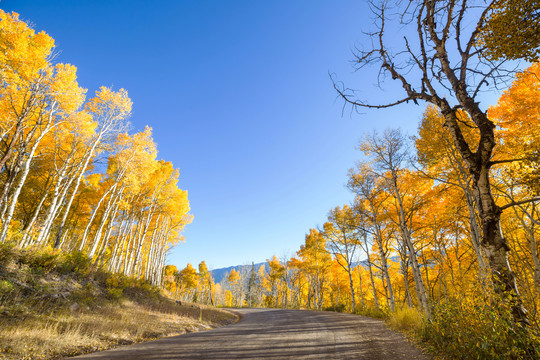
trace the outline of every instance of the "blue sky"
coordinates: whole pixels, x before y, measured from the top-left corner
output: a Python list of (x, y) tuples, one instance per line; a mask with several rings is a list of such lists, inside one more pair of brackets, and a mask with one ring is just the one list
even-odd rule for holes
[(60, 61), (78, 66), (79, 83), (91, 94), (101, 85), (127, 89), (134, 103), (132, 121), (133, 131), (141, 131), (146, 124), (152, 127), (160, 158), (173, 162), (180, 171), (180, 187), (188, 190), (194, 222), (185, 229), (186, 242), (177, 246), (167, 261), (183, 268), (189, 262), (196, 264), (205, 259), (210, 268), (264, 261), (274, 255), (292, 255), (299, 247), (309, 229), (323, 223), (330, 208), (349, 202), (352, 197), (344, 187), (347, 171), (361, 155), (355, 148), (361, 136), (374, 128), (400, 127), (411, 134), (415, 132), (423, 106), (405, 105), (392, 109), (361, 114), (351, 113), (336, 96), (327, 72), (333, 72), (350, 87), (361, 89), (360, 95), (377, 95), (382, 102), (398, 96), (393, 90), (380, 91), (373, 72), (354, 73), (351, 65), (352, 49), (362, 41), (361, 31), (371, 28), (370, 14), (364, 1), (353, 0), (329, 1), (304, 0), (290, 1), (125, 1), (45, 1), (3, 0), (0, 9), (19, 12), (22, 19), (33, 24), (36, 30), (44, 30), (55, 39)]

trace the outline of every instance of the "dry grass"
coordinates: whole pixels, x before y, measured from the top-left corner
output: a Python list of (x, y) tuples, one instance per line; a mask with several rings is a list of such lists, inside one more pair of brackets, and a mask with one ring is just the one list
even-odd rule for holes
[(420, 330), (423, 326), (423, 314), (418, 309), (405, 307), (396, 311), (391, 313), (387, 321), (388, 325), (393, 328), (399, 330), (407, 332), (415, 332)]
[(52, 249), (19, 249), (8, 243), (0, 243), (0, 359), (54, 359), (167, 336), (202, 330), (234, 322), (237, 317), (229, 312), (195, 304), (180, 305), (164, 296), (162, 290), (144, 281), (95, 269), (86, 255), (80, 252), (68, 253)]
[(234, 322), (237, 317), (226, 311), (198, 305), (178, 305), (173, 302), (150, 306), (145, 306), (135, 302), (125, 301), (117, 304), (109, 304), (101, 308), (92, 310), (84, 308), (73, 311), (66, 311), (45, 315), (31, 314), (13, 317), (0, 316), (0, 359), (52, 359), (110, 348), (119, 345), (124, 345), (162, 337), (209, 329), (216, 326)]

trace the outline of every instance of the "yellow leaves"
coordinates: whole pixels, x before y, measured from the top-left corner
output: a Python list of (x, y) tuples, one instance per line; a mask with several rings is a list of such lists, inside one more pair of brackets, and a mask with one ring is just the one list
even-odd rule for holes
[[(30, 244), (36, 240), (45, 243), (58, 231), (57, 239), (69, 232), (56, 246), (63, 245), (88, 251), (91, 258), (97, 250), (104, 262), (111, 260), (110, 269), (132, 273), (136, 271), (143, 277), (156, 283), (160, 280), (165, 252), (183, 238), (180, 233), (184, 226), (192, 221), (187, 193), (178, 187), (179, 172), (170, 163), (157, 160), (157, 150), (150, 127), (131, 135), (123, 132), (132, 109), (132, 103), (126, 90), (101, 87), (83, 108), (86, 90), (78, 86), (76, 66), (68, 64), (55, 64), (53, 60), (54, 40), (44, 32), (37, 33), (21, 20), (16, 13), (8, 14), (0, 9), (0, 137), (3, 141), (2, 167), (10, 170), (3, 173), (6, 193), (4, 208), (8, 209), (4, 229), (22, 219), (25, 240), (21, 244)], [(98, 153), (108, 155), (108, 167), (105, 175), (98, 172), (103, 169), (96, 160)]]
[(315, 272), (323, 270), (327, 268), (331, 260), (331, 256), (326, 249), (326, 239), (320, 232), (315, 229), (310, 229), (310, 233), (305, 236), (305, 242), (297, 252), (299, 258), (297, 264), (304, 268), (308, 269)]
[(98, 188), (99, 188), (99, 183), (102, 177), (102, 174), (89, 174), (86, 178), (85, 180), (89, 187)]
[(122, 89), (116, 92), (107, 87), (102, 87), (96, 92), (96, 96), (89, 101), (86, 105), (88, 111), (99, 117), (99, 116), (121, 118), (126, 118), (130, 115), (132, 108), (132, 102), (128, 95), (126, 90)]
[[(457, 169), (458, 163), (462, 161), (461, 157), (455, 146), (451, 135), (445, 127), (445, 119), (437, 108), (433, 106), (428, 106), (424, 113), (418, 130), (419, 135), (415, 140), (415, 145), (418, 156), (418, 160), (424, 167), (433, 168), (435, 172), (445, 172)], [(470, 148), (474, 151), (478, 145), (479, 141), (479, 131), (468, 115), (462, 111), (458, 111), (459, 127)]]
[(492, 9), (480, 34), (479, 45), (486, 47), (484, 55), (491, 60), (510, 59), (524, 59), (530, 61), (538, 61), (540, 54), (540, 33), (538, 30), (540, 23), (538, 13), (538, 0), (496, 0), (490, 9)]
[(227, 281), (231, 284), (236, 284), (240, 279), (240, 274), (238, 270), (232, 269), (228, 277), (227, 276)]
[(271, 280), (275, 280), (280, 279), (283, 275), (285, 270), (283, 266), (280, 262), (275, 255), (269, 260), (267, 260), (270, 270), (269, 276)]
[(0, 90), (0, 124), (4, 137), (15, 137), (14, 144), (21, 140), (18, 137), (21, 132), (30, 137), (26, 139), (26, 146), (56, 126), (56, 135), (69, 136), (69, 132), (74, 128), (69, 124), (74, 118), (72, 116), (84, 101), (85, 90), (80, 87), (76, 80), (76, 68), (68, 64), (52, 65), (50, 56), (54, 45), (54, 40), (43, 32), (37, 34), (14, 13), (10, 15), (0, 10), (0, 77), (1, 81)]
[[(166, 243), (173, 245), (182, 239), (179, 234), (187, 224), (191, 223), (193, 216), (189, 214), (190, 209), (187, 191), (181, 190), (178, 186), (179, 171), (174, 168), (172, 163), (156, 159), (157, 153), (156, 145), (152, 138), (152, 131), (150, 127), (146, 127), (144, 131), (131, 135), (125, 133), (119, 134), (113, 147), (115, 153), (111, 154), (107, 171), (109, 181), (118, 182), (123, 189), (125, 194), (135, 200), (129, 202), (121, 201), (118, 207), (124, 211), (138, 212), (142, 209), (154, 208), (161, 218), (165, 217), (172, 228)], [(156, 214), (153, 219), (156, 223), (159, 218)], [(104, 183), (104, 187), (109, 187), (109, 184)]]
[(156, 160), (157, 152), (156, 146), (152, 138), (151, 128), (147, 126), (144, 131), (132, 135), (124, 134), (119, 135), (115, 144), (116, 154), (109, 159), (109, 173), (114, 176), (121, 176), (129, 189), (136, 194), (142, 186), (148, 181), (150, 177), (157, 168), (158, 164)]
[(190, 263), (188, 263), (186, 267), (180, 271), (179, 275), (179, 279), (182, 285), (185, 289), (192, 289), (196, 287), (197, 285), (197, 273), (196, 271)]
[(0, 64), (2, 71), (2, 80), (7, 81), (13, 86), (20, 86), (31, 81), (40, 73), (49, 71), (49, 57), (54, 46), (54, 40), (44, 32), (37, 33), (25, 23), (19, 19), (19, 15), (16, 13), (8, 14), (0, 9)]
[(72, 133), (76, 133), (77, 136), (86, 141), (90, 139), (94, 134), (96, 129), (97, 123), (93, 119), (91, 115), (84, 111), (80, 111), (71, 115), (69, 120), (66, 125)]
[(55, 75), (50, 85), (49, 92), (60, 106), (60, 110), (66, 113), (72, 112), (78, 109), (84, 101), (86, 90), (78, 86), (75, 66), (68, 64), (57, 64), (55, 67)]

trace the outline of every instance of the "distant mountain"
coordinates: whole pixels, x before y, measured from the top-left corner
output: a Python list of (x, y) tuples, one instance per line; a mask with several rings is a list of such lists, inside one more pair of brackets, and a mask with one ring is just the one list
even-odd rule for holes
[[(248, 264), (249, 265), (239, 265), (222, 268), (216, 269), (210, 271), (215, 283), (221, 283), (230, 272), (233, 269), (240, 272), (240, 273), (245, 280), (251, 270), (252, 265)], [(367, 260), (363, 260), (352, 263), (353, 268), (360, 265), (364, 268), (368, 268), (368, 264)], [(267, 273), (269, 270), (269, 266), (267, 262), (255, 263), (254, 265), (257, 272), (261, 265), (265, 266)], [(398, 256), (393, 256), (388, 259), (398, 263), (400, 260)]]
[[(247, 274), (251, 271), (252, 265), (237, 265), (228, 267), (215, 269), (210, 271), (215, 283), (221, 283), (230, 272), (233, 269), (240, 272), (242, 275)], [(366, 269), (368, 265), (367, 260), (363, 260), (358, 262), (353, 263), (353, 267), (360, 265)], [(268, 272), (269, 269), (268, 262), (254, 263), (256, 272), (262, 264), (263, 264)], [(393, 257), (392, 260), (397, 261)]]
[[(243, 273), (249, 273), (251, 270), (252, 265), (250, 264), (248, 265), (239, 265), (222, 268), (216, 269), (210, 271), (214, 280), (215, 283), (221, 283), (222, 280), (229, 274), (232, 269), (234, 269), (242, 274)], [(262, 264), (263, 265), (267, 268), (268, 266), (267, 262), (261, 262), (263, 263), (258, 263), (254, 264), (256, 272), (259, 268)]]

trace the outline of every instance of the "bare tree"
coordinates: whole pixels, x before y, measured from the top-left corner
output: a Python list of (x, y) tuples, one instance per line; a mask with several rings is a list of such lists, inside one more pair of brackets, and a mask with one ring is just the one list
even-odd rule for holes
[[(517, 204), (512, 202), (499, 207), (493, 198), (490, 180), (490, 168), (507, 160), (493, 161), (492, 156), (496, 142), (494, 132), (495, 126), (481, 107), (478, 98), (480, 92), (509, 80), (512, 70), (504, 68), (505, 61), (491, 62), (482, 56), (484, 49), (478, 46), (478, 36), (495, 1), (439, 0), (411, 0), (396, 3), (396, 8), (390, 8), (385, 0), (369, 3), (375, 16), (375, 30), (371, 35), (371, 49), (356, 52), (356, 63), (359, 70), (371, 65), (378, 66), (380, 82), (387, 75), (400, 84), (406, 95), (386, 104), (373, 104), (357, 98), (354, 92), (333, 79), (334, 87), (340, 96), (355, 108), (386, 108), (412, 101), (417, 104), (419, 100), (436, 105), (445, 119), (444, 127), (449, 131), (458, 150), (472, 176), (472, 184), (482, 228), (482, 239), (481, 244), (487, 255), (496, 292), (509, 300), (515, 321), (528, 325), (527, 313), (519, 296), (515, 275), (508, 262), (509, 247), (501, 231), (500, 218), (502, 211)], [(460, 110), (466, 111), (477, 128), (479, 139), (476, 149), (464, 136), (459, 115)], [(393, 49), (387, 45), (397, 43), (388, 39), (387, 26), (396, 21), (405, 35), (400, 49)]]

